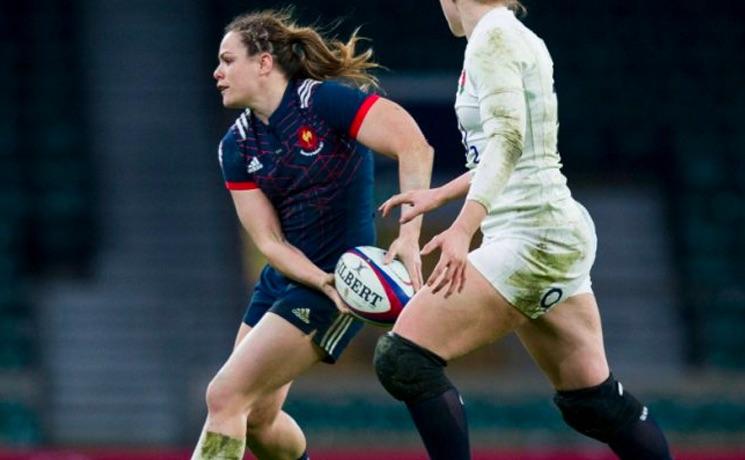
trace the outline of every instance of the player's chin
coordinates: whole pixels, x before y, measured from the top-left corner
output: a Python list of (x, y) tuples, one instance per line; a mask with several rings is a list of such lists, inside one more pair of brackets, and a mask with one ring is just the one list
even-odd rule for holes
[(232, 109), (240, 109), (245, 108), (245, 105), (227, 95), (223, 95), (222, 100), (223, 105), (225, 108)]
[(458, 38), (462, 38), (466, 36), (465, 32), (461, 26), (460, 28), (450, 25), (450, 30), (453, 36)]

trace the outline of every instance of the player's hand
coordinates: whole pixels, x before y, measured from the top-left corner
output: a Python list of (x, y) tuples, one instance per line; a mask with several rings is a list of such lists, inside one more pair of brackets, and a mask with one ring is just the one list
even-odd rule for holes
[(419, 249), (418, 238), (399, 236), (390, 246), (384, 258), (384, 264), (390, 264), (396, 256), (404, 265), (410, 277), (413, 289), (416, 293), (422, 287), (423, 281), (421, 257)]
[(426, 244), (422, 250), (422, 254), (426, 255), (439, 248), (441, 252), (440, 259), (427, 281), (427, 285), (432, 288), (434, 294), (447, 287), (445, 294), (446, 298), (455, 292), (461, 292), (465, 283), (465, 272), (471, 237), (466, 231), (457, 226), (452, 226), (445, 231), (439, 234)]
[(337, 309), (343, 314), (347, 314), (351, 312), (348, 307), (339, 294), (335, 287), (335, 279), (334, 274), (326, 273), (322, 279), (320, 283), (319, 288), (323, 293), (333, 301)]
[(394, 195), (384, 202), (378, 209), (385, 218), (391, 210), (397, 206), (405, 204), (411, 205), (402, 208), (401, 214), (399, 222), (403, 224), (408, 222), (420, 215), (442, 206), (444, 202), (439, 189), (433, 189), (413, 190)]

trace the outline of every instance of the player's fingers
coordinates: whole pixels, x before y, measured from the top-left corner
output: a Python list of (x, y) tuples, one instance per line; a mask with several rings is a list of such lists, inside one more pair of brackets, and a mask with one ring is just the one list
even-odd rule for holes
[(454, 286), (456, 282), (456, 277), (458, 269), (457, 262), (453, 261), (450, 265), (441, 288), (441, 289), (445, 289), (445, 298), (447, 298), (452, 294), (454, 290)]
[(452, 269), (451, 261), (445, 260), (442, 266), (442, 269), (435, 280), (432, 285), (432, 292), (435, 293), (439, 292), (443, 287), (447, 286), (450, 278), (449, 274)]
[(466, 278), (466, 274), (467, 262), (462, 265), (460, 272), (460, 277), (458, 291), (459, 293), (462, 292), (465, 285)]
[(449, 271), (449, 267), (448, 269), (444, 270), (438, 280), (434, 284), (432, 288), (432, 293), (435, 294), (439, 292), (448, 285), (450, 279), (448, 275)]
[(420, 252), (422, 255), (426, 255), (430, 253), (436, 248), (440, 245), (440, 240), (439, 235), (438, 235), (434, 237), (426, 244), (425, 245)]
[(457, 266), (452, 270), (450, 275), (449, 284), (447, 285), (447, 289), (445, 294), (445, 298), (450, 297), (457, 289), (459, 278), (459, 270)]
[(441, 258), (430, 275), (427, 281), (427, 285), (432, 288), (438, 280), (440, 276), (447, 266), (447, 262)]
[(407, 263), (404, 261), (408, 273), (415, 293), (421, 288), (421, 263), (418, 261), (412, 261)]
[(324, 289), (324, 293), (333, 301), (339, 311), (344, 314), (348, 314), (350, 311), (348, 307), (345, 302), (341, 298), (337, 290), (331, 286), (327, 285)]
[(410, 203), (410, 198), (408, 194), (404, 193), (405, 194), (398, 194), (391, 197), (382, 204), (378, 209), (384, 217), (395, 207), (405, 203)]
[(415, 293), (421, 289), (423, 283), (423, 279), (421, 263), (419, 260), (415, 265), (415, 272), (412, 278), (413, 285)]
[(390, 264), (396, 256), (397, 254), (396, 250), (395, 250), (392, 245), (387, 252), (386, 252), (384, 257), (383, 264), (386, 265)]
[(413, 206), (403, 209), (399, 222), (403, 224), (407, 223), (422, 214), (423, 214), (422, 208), (415, 204)]

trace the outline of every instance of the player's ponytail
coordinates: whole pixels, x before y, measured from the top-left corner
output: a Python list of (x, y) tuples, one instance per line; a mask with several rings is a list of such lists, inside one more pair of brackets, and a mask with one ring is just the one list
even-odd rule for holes
[(269, 52), (289, 79), (311, 78), (316, 80), (343, 79), (362, 88), (378, 85), (377, 79), (368, 72), (380, 66), (372, 61), (372, 50), (370, 49), (358, 54), (355, 47), (362, 38), (358, 36), (357, 29), (346, 43), (335, 39), (327, 39), (312, 27), (298, 26), (293, 20), (291, 10), (268, 10), (245, 14), (237, 17), (226, 27), (225, 32), (234, 32), (240, 34), (242, 42), (251, 56), (261, 52)]

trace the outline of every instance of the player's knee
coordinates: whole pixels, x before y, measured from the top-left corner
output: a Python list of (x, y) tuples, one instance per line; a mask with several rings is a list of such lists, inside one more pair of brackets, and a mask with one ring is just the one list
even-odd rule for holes
[(580, 433), (606, 443), (613, 438), (618, 431), (635, 420), (645, 417), (646, 409), (640, 402), (629, 393), (624, 390), (622, 385), (614, 379), (612, 375), (600, 385), (584, 389), (569, 391), (558, 391), (553, 400), (560, 410), (566, 423)]
[(212, 415), (232, 413), (241, 408), (245, 407), (244, 397), (227, 381), (218, 374), (208, 385), (206, 393), (206, 401), (208, 412)]
[(394, 333), (390, 332), (383, 335), (379, 340), (375, 349), (374, 362), (377, 375), (384, 388), (396, 399), (407, 402), (417, 402), (435, 397), (452, 388), (452, 384), (445, 375), (443, 369), (446, 363), (443, 359), (433, 353)]

